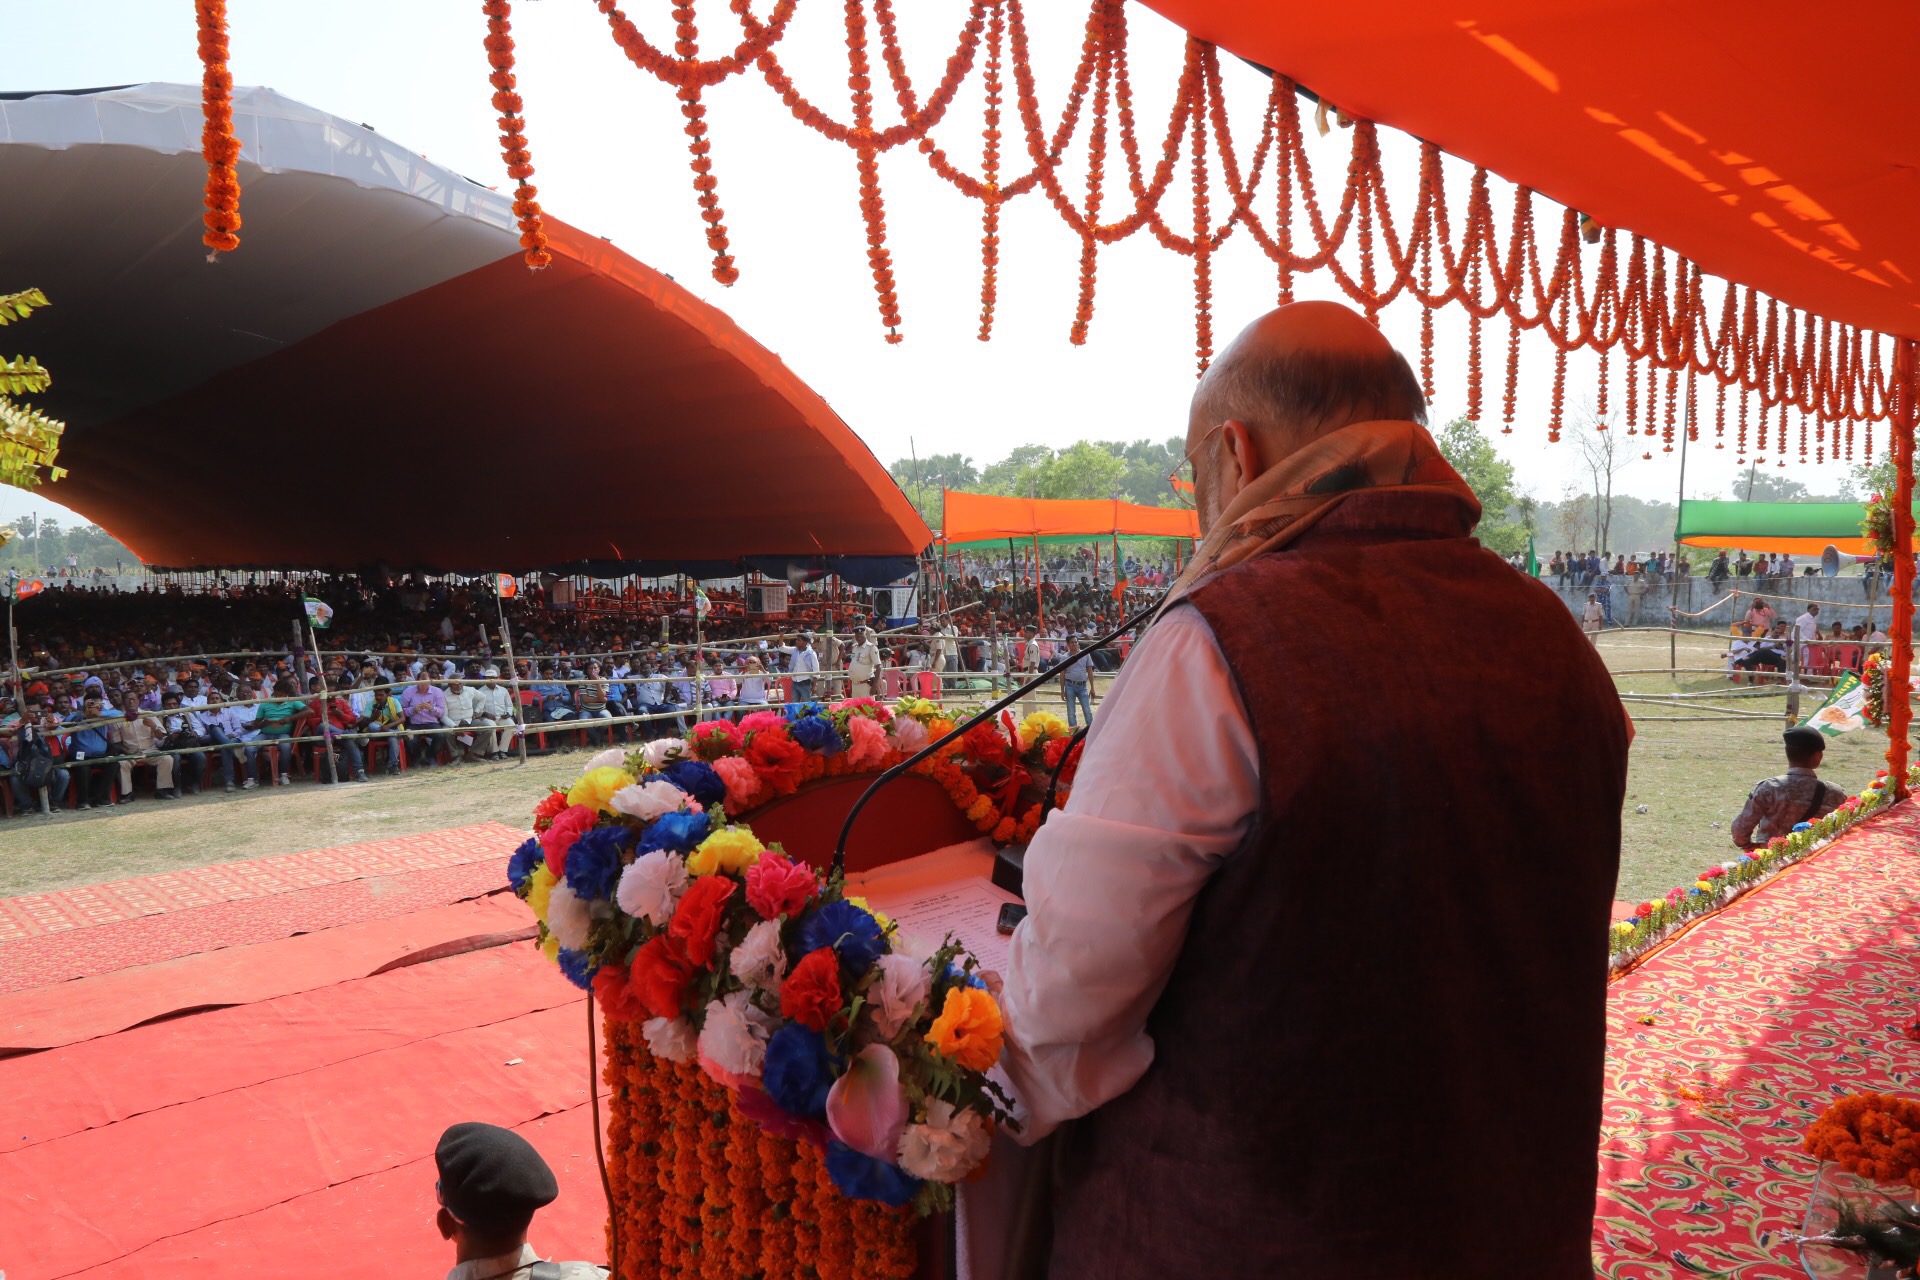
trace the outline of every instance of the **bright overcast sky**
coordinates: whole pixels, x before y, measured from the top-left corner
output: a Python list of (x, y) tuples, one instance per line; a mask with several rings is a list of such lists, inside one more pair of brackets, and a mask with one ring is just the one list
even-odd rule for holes
[[(561, 218), (609, 239), (730, 313), (816, 387), (882, 459), (961, 450), (984, 464), (1022, 443), (1181, 435), (1194, 376), (1191, 265), (1141, 235), (1101, 253), (1097, 309), (1088, 345), (1070, 346), (1079, 244), (1039, 194), (1014, 203), (1004, 218), (996, 338), (977, 342), (979, 208), (936, 179), (912, 147), (890, 153), (881, 166), (906, 342), (886, 345), (869, 284), (853, 154), (794, 122), (757, 75), (721, 86), (709, 113), (719, 191), (743, 278), (730, 290), (711, 281), (673, 94), (624, 60), (592, 0), (521, 0), (513, 19), (540, 199)], [(483, 17), (478, 0), (229, 0), (235, 82), (261, 85), (358, 122), (489, 186), (505, 184), (486, 78)], [(200, 79), (190, 0), (0, 0), (9, 56), (0, 84), (13, 91)], [(1519, 422), (1498, 444), (1527, 490), (1546, 500), (1583, 481), (1576, 448), (1545, 441), (1552, 349), (1532, 335), (1524, 339)], [(847, 112), (841, 6), (810, 0), (782, 48), (801, 90), (843, 119)], [(1140, 5), (1130, 7), (1136, 108), (1149, 161), (1157, 154), (1181, 54), (1181, 33)], [(1273, 270), (1242, 233), (1214, 263), (1218, 343), (1273, 302)], [(1085, 14), (1077, 0), (1049, 0), (1028, 7), (1043, 112), (1057, 113)], [(926, 84), (939, 74), (966, 14), (962, 0), (919, 0), (898, 6), (910, 68)], [(1436, 423), (1464, 409), (1466, 323), (1453, 311), (1439, 317)], [(1701, 393), (1704, 441), (1687, 459), (1690, 497), (1734, 490), (1734, 452), (1711, 447), (1711, 392)], [(978, 67), (937, 139), (966, 168), (978, 170)], [(1679, 458), (1656, 450), (1620, 475), (1617, 490), (1672, 500)], [(1239, 63), (1223, 59), (1247, 149), (1257, 128), (1265, 80)], [(1387, 152), (1395, 208), (1410, 208), (1418, 181), (1411, 146), (1390, 139)], [(1496, 433), (1506, 333), (1488, 327), (1485, 418)], [(1337, 130), (1314, 155), (1326, 201), (1336, 192), (1350, 135)], [(1387, 333), (1417, 359), (1418, 311), (1406, 304), (1383, 316)], [(656, 44), (671, 42), (664, 4), (628, 3)], [(1788, 467), (1817, 492), (1834, 490), (1845, 468)], [(1576, 359), (1569, 375), (1570, 410), (1591, 395), (1591, 364)], [(49, 505), (0, 487), (0, 517)], [(730, 17), (720, 2), (702, 6), (718, 46)], [(1301, 296), (1332, 296), (1330, 281), (1309, 277)], [(1177, 187), (1164, 205), (1171, 220), (1185, 209)], [(1010, 122), (1008, 145), (1024, 161), (1023, 137)]]

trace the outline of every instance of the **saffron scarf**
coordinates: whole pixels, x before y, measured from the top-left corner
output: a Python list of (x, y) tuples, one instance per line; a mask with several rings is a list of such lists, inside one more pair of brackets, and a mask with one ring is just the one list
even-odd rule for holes
[(1376, 420), (1354, 423), (1311, 440), (1256, 477), (1238, 493), (1196, 547), (1194, 555), (1162, 601), (1161, 612), (1215, 572), (1292, 543), (1354, 492), (1440, 492), (1456, 497), (1471, 508), (1473, 523), (1478, 521), (1481, 506), (1470, 488), (1443, 456), (1428, 430), (1411, 420)]

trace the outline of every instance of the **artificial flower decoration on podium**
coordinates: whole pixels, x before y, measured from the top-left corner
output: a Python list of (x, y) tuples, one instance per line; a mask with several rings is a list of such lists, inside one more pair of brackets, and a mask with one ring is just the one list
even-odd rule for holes
[[(538, 919), (537, 943), (570, 981), (592, 991), (606, 1021), (613, 1106), (609, 1163), (624, 1270), (634, 1275), (911, 1275), (913, 1218), (951, 1207), (954, 1185), (980, 1169), (997, 1126), (1010, 1125), (1009, 1101), (986, 1076), (1001, 1055), (1001, 1014), (969, 955), (950, 942), (925, 955), (910, 953), (887, 917), (847, 891), (843, 877), (795, 861), (759, 840), (741, 816), (815, 778), (882, 771), (953, 727), (933, 703), (906, 703), (898, 713), (868, 699), (704, 722), (688, 736), (595, 755), (570, 790), (552, 792), (534, 809), (534, 832), (509, 861), (509, 882)], [(1073, 768), (1065, 726), (1047, 715), (980, 728), (923, 765), (983, 833), (1031, 834), (1049, 786)]]

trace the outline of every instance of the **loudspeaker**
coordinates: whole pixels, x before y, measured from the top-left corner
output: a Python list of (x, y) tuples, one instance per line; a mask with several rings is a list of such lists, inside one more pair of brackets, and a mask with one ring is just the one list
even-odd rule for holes
[(789, 611), (788, 598), (789, 586), (784, 583), (753, 584), (746, 587), (746, 607), (748, 612), (754, 614), (785, 614)]
[(873, 611), (881, 618), (909, 617), (913, 606), (914, 591), (912, 587), (894, 586), (873, 590)]

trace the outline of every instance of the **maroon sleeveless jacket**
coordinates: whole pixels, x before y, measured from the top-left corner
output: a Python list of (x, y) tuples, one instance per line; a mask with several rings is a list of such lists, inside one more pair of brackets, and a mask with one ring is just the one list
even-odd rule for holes
[[(1263, 795), (1252, 833), (1202, 890), (1176, 968), (1148, 1023), (1156, 1058), (1139, 1084), (1063, 1133), (1055, 1177), (1053, 1277), (1391, 1280), (1523, 1276), (1530, 1280), (1588, 1280), (1600, 1121), (1609, 917), (1617, 869), (1628, 735), (1614, 685), (1564, 603), (1472, 540), (1462, 504), (1436, 495), (1356, 494), (1293, 545), (1222, 571), (1190, 597), (1211, 625), (1240, 689), (1258, 745)], [(1159, 785), (1179, 785), (1177, 762), (1141, 762)]]

